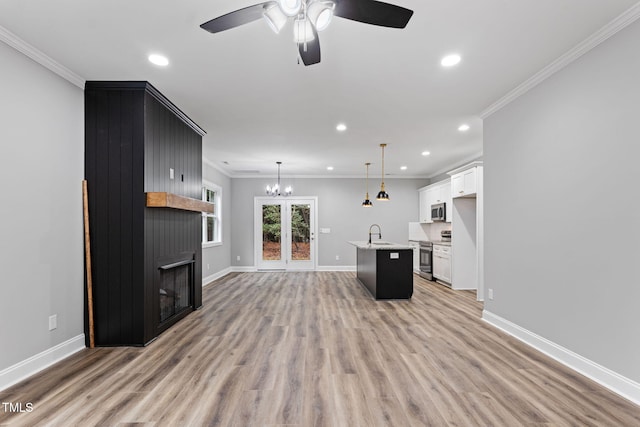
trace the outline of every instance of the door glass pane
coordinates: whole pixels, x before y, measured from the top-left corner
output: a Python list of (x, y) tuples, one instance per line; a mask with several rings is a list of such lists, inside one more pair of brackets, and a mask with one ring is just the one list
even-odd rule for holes
[(263, 205), (262, 210), (263, 249), (262, 254), (263, 260), (281, 260), (281, 205)]
[(310, 204), (292, 204), (291, 209), (291, 260), (311, 260), (310, 247)]

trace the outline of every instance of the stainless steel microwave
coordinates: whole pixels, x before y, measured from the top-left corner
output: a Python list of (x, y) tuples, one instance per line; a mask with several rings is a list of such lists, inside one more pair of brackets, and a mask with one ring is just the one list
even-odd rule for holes
[(440, 204), (435, 204), (431, 205), (431, 220), (434, 221), (442, 221), (442, 222), (446, 221), (446, 212), (445, 203), (438, 203)]

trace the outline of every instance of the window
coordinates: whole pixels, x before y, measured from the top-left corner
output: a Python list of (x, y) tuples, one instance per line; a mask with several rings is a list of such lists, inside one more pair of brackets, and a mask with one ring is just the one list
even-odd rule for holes
[(202, 242), (204, 247), (214, 246), (222, 243), (221, 207), (221, 188), (214, 184), (203, 182), (202, 200), (214, 204), (214, 213), (202, 213)]

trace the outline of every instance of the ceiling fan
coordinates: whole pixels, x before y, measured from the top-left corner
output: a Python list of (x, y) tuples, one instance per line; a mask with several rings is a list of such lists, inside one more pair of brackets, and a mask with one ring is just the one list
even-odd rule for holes
[(298, 46), (299, 55), (305, 66), (320, 63), (320, 47), (317, 32), (326, 29), (334, 15), (339, 17), (368, 24), (392, 28), (405, 28), (414, 11), (402, 7), (374, 0), (273, 0), (240, 9), (213, 19), (199, 26), (213, 34), (255, 21), (264, 18), (274, 32), (279, 33), (289, 19), (293, 18), (293, 26), (294, 41)]

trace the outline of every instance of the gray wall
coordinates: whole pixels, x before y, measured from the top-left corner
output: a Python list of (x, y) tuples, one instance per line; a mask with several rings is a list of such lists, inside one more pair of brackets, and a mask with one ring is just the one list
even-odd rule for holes
[[(0, 371), (83, 333), (83, 238), (81, 182), (84, 175), (83, 161), (84, 145), (83, 123), (84, 117), (82, 90), (0, 42), (0, 153), (3, 164), (0, 170), (0, 187), (3, 201), (0, 205), (0, 267), (3, 275), (0, 281)], [(58, 328), (50, 332), (48, 328), (48, 316), (57, 313)]]
[(509, 105), (486, 119), (484, 124), (485, 218), (486, 288), (494, 288), (495, 299), (485, 301), (485, 309), (634, 381), (640, 382), (640, 288), (638, 274), (640, 255), (640, 205), (636, 188), (640, 182), (640, 139), (636, 125), (640, 116), (640, 22), (636, 22)]
[[(356, 266), (355, 248), (347, 244), (347, 240), (367, 240), (370, 224), (377, 223), (381, 226), (383, 240), (406, 242), (408, 238), (408, 222), (418, 221), (418, 196), (417, 189), (428, 184), (428, 179), (385, 179), (386, 188), (391, 200), (385, 203), (373, 200), (379, 189), (379, 181), (370, 179), (369, 183), (370, 197), (375, 205), (369, 209), (362, 208), (361, 204), (365, 195), (365, 180), (332, 178), (322, 179), (287, 179), (285, 175), (281, 180), (282, 184), (293, 184), (294, 196), (318, 196), (318, 228), (330, 228), (330, 234), (318, 234), (318, 263), (319, 267), (340, 266)], [(254, 238), (253, 234), (254, 214), (254, 196), (264, 196), (265, 185), (274, 180), (268, 179), (239, 178), (232, 180), (231, 210), (234, 214), (231, 226), (231, 262), (233, 266), (254, 266)]]
[(222, 245), (202, 249), (202, 278), (206, 279), (230, 267), (231, 226), (232, 222), (231, 207), (231, 179), (206, 162), (203, 162), (203, 179), (219, 186), (222, 188)]

